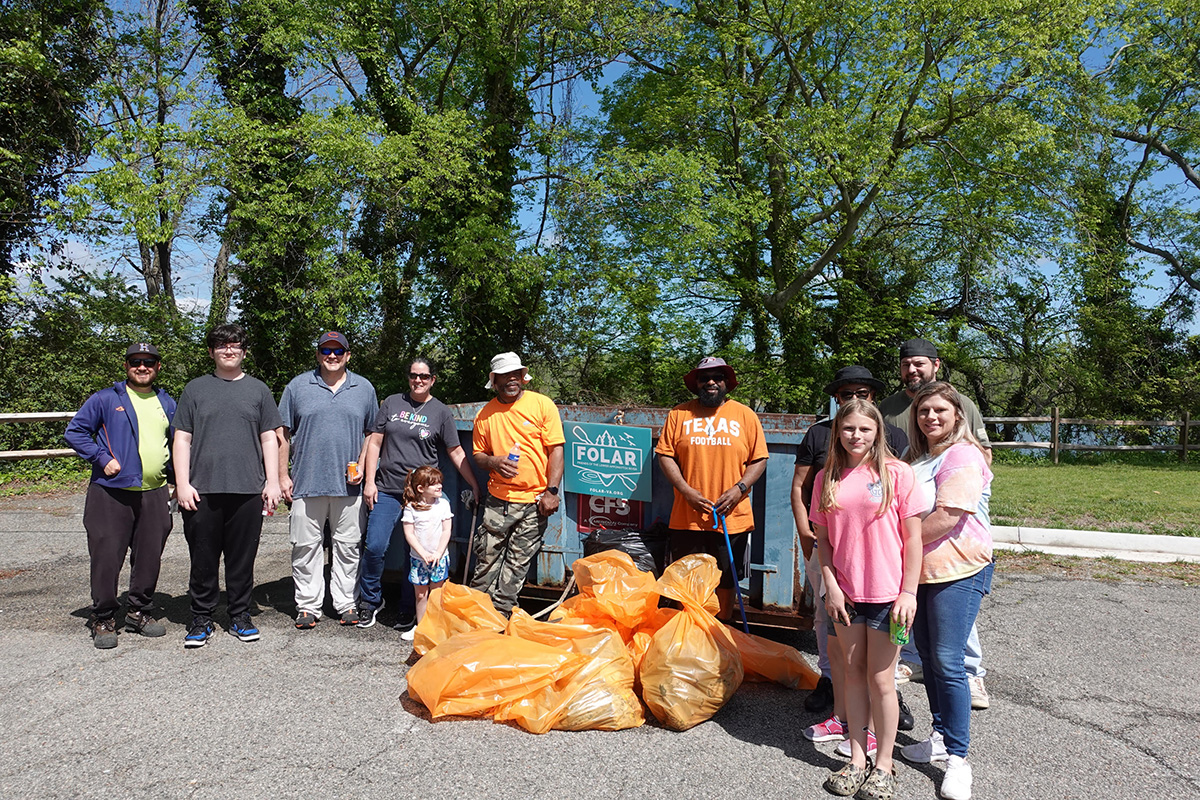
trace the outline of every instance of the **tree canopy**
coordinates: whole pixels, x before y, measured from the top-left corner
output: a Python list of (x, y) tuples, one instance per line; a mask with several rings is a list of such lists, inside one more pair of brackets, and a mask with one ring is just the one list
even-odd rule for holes
[[(1057, 404), (1078, 415), (1172, 416), (1197, 404), (1193, 299), (1200, 288), (1200, 94), (1200, 41), (1191, 4), (1176, 0), (1145, 6), (1098, 0), (1060, 7), (1024, 0), (747, 2), (743, 0), (639, 0), (607, 5), (584, 0), (350, 0), (185, 0), (14, 0), (0, 12), (0, 299), (3, 347), (73, 348), (99, 359), (72, 365), (63, 407), (80, 402), (104, 351), (117, 352), (124, 336), (154, 335), (182, 350), (174, 362), (202, 370), (204, 326), (235, 319), (250, 330), (253, 370), (276, 390), (311, 362), (316, 336), (333, 327), (351, 337), (357, 367), (385, 393), (404, 389), (408, 358), (426, 354), (441, 363), (440, 395), (451, 402), (479, 399), (491, 354), (512, 348), (535, 365), (541, 388), (565, 402), (671, 404), (686, 395), (680, 377), (701, 354), (719, 353), (738, 366), (742, 399), (766, 411), (813, 411), (823, 403), (820, 389), (839, 366), (859, 362), (894, 382), (897, 344), (918, 334), (939, 343), (948, 375), (992, 415), (1036, 413)], [(23, 409), (36, 396), (18, 380), (2, 380), (3, 406)]]

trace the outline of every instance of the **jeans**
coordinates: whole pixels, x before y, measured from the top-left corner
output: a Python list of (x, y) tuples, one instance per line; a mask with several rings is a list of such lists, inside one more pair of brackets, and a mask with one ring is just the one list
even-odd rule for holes
[[(399, 535), (398, 543), (403, 549), (402, 565), (408, 565), (410, 557), (409, 548), (401, 524), (403, 505), (402, 497), (380, 490), (373, 508), (369, 512), (358, 582), (359, 602), (374, 609), (381, 607), (383, 601), (381, 583), (386, 555), (394, 535)], [(406, 570), (402, 569), (401, 591), (399, 617), (408, 618), (415, 616), (415, 595)]]
[(943, 734), (947, 751), (951, 755), (967, 757), (970, 733), (970, 694), (964, 663), (964, 650), (984, 595), (990, 593), (994, 564), (989, 564), (977, 574), (955, 581), (933, 584), (921, 584), (918, 589), (916, 618), (913, 627), (914, 639), (924, 667), (924, 681), (935, 730)]

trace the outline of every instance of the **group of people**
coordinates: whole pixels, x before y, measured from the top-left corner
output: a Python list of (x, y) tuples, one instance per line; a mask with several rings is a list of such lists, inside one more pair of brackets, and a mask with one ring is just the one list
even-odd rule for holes
[[(91, 562), (91, 633), (98, 649), (117, 646), (118, 580), (127, 552), (131, 563), (126, 629), (149, 637), (166, 634), (151, 606), (170, 523), (168, 484), (175, 483), (191, 560), (189, 591), (192, 618), (183, 644), (200, 648), (214, 635), (220, 560), (225, 562), (230, 633), (245, 642), (260, 638), (249, 611), (262, 518), (288, 500), (297, 629), (315, 628), (325, 607), (323, 529), (331, 532), (330, 599), (342, 626), (371, 627), (384, 603), (381, 585), (385, 556), (398, 531), (406, 557), (397, 627), (410, 640), (431, 591), (448, 578), (452, 506), (443, 495), (439, 455), (444, 454), (484, 507), (474, 539), (472, 587), (488, 593), (501, 614), (511, 613), (559, 501), (565, 440), (559, 411), (549, 398), (527, 388), (531, 374), (515, 352), (493, 357), (486, 387), (496, 394), (475, 417), (471, 461), (490, 477), (482, 494), (448, 408), (431, 394), (438, 377), (429, 360), (417, 357), (408, 367), (409, 390), (378, 401), (371, 382), (347, 369), (352, 352), (344, 335), (332, 330), (318, 338), (315, 368), (291, 380), (277, 405), (265, 384), (243, 373), (246, 331), (230, 323), (213, 328), (206, 341), (215, 370), (188, 383), (177, 404), (153, 383), (163, 363), (153, 344), (137, 342), (126, 350), (126, 379), (91, 396), (68, 426), (66, 440), (94, 466), (84, 512)], [(862, 366), (843, 367), (826, 388), (839, 407), (833, 418), (811, 426), (798, 450), (791, 500), (810, 586), (814, 587), (821, 680), (805, 702), (811, 712), (833, 707), (829, 718), (803, 732), (812, 741), (836, 741), (849, 762), (824, 782), (831, 794), (885, 800), (896, 793), (892, 753), (897, 734), (915, 723), (895, 684), (923, 677), (933, 719), (930, 737), (900, 749), (907, 761), (946, 763), (940, 794), (949, 800), (970, 798), (972, 778), (967, 756), (971, 708), (987, 707), (975, 617), (991, 583), (990, 450), (980, 414), (970, 400), (936, 377), (940, 362), (934, 344), (914, 338), (900, 348), (901, 391), (874, 404), (884, 385)], [(708, 356), (683, 378), (695, 398), (670, 410), (655, 449), (661, 471), (673, 489), (668, 559), (708, 552), (721, 565), (720, 616), (728, 619), (749, 566), (754, 517), (749, 497), (769, 458), (761, 421), (752, 409), (728, 396), (737, 386), (737, 373), (723, 359)]]
[(915, 721), (895, 685), (923, 676), (934, 727), (927, 739), (899, 749), (908, 762), (946, 764), (940, 792), (947, 800), (970, 799), (974, 777), (967, 758), (971, 709), (988, 707), (975, 621), (983, 596), (990, 591), (993, 568), (989, 513), (991, 452), (982, 419), (973, 403), (949, 384), (935, 380), (940, 363), (935, 345), (915, 338), (900, 347), (901, 390), (875, 405), (875, 395), (886, 387), (861, 365), (841, 368), (826, 389), (838, 405), (834, 418), (811, 427), (799, 448), (792, 490), (792, 507), (805, 556), (807, 577), (816, 594), (816, 630), (822, 678), (805, 703), (811, 711), (834, 708), (830, 718), (803, 731), (812, 742), (839, 741), (838, 752), (851, 760), (823, 783), (831, 794), (877, 800), (894, 797), (897, 785), (892, 756), (898, 730), (912, 730)]
[(429, 359), (415, 358), (408, 367), (409, 391), (389, 396), (380, 405), (371, 382), (347, 368), (352, 354), (346, 336), (333, 330), (319, 336), (315, 368), (291, 379), (277, 405), (267, 385), (243, 372), (246, 335), (241, 326), (224, 323), (206, 336), (214, 371), (188, 382), (177, 402), (153, 384), (162, 367), (161, 353), (149, 342), (131, 344), (125, 358), (126, 379), (91, 395), (67, 427), (66, 440), (93, 468), (83, 512), (91, 565), (90, 631), (95, 648), (118, 646), (118, 580), (127, 554), (131, 565), (125, 630), (156, 638), (167, 633), (152, 607), (163, 551), (172, 526), (169, 484), (174, 484), (190, 555), (189, 594), (191, 617), (184, 639), (185, 648), (201, 648), (215, 635), (220, 563), (224, 560), (229, 632), (243, 642), (261, 637), (250, 613), (255, 561), (264, 517), (273, 514), (282, 499), (292, 504), (289, 525), (298, 630), (315, 628), (325, 606), (324, 531), (328, 526), (331, 542), (329, 595), (340, 625), (372, 627), (383, 604), (382, 579), (386, 554), (394, 538), (404, 551), (398, 629), (410, 640), (431, 591), (448, 578), (452, 507), (443, 494), (438, 459), (443, 452), (484, 507), (471, 585), (490, 594), (499, 610), (510, 612), (558, 500), (564, 438), (558, 411), (549, 398), (526, 389), (528, 371), (513, 352), (494, 357), (487, 386), (497, 393), (475, 420), (473, 463), (491, 475), (485, 500), (461, 445), (451, 410), (431, 395), (437, 376)]

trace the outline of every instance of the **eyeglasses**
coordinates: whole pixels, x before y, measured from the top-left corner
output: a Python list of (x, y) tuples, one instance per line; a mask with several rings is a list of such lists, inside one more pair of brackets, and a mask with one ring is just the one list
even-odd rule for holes
[(408, 375), (409, 379), (413, 381), (428, 381), (433, 379), (433, 373), (421, 373), (409, 372)]
[(328, 347), (323, 347), (319, 349), (320, 355), (327, 356), (332, 355), (340, 357), (346, 353), (346, 349), (339, 347), (334, 348)]
[(127, 363), (129, 367), (135, 368), (142, 367), (152, 369), (159, 365), (159, 360), (151, 358), (128, 358)]
[(711, 382), (718, 383), (722, 383), (726, 382), (726, 377), (724, 372), (713, 372), (711, 373), (704, 373), (697, 375), (697, 383), (701, 385)]
[(220, 344), (212, 348), (215, 351), (240, 351), (244, 349), (244, 345), (238, 341), (234, 343), (228, 343)]
[(871, 398), (872, 390), (866, 388), (853, 391), (846, 390), (837, 392), (837, 397), (843, 401), (847, 401), (855, 398), (867, 400)]

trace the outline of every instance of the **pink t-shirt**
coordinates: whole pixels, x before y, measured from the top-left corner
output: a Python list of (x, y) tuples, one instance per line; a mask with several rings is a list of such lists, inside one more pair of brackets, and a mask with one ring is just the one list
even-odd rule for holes
[(809, 516), (812, 523), (826, 527), (833, 554), (833, 566), (839, 587), (851, 602), (882, 603), (894, 601), (900, 593), (903, 570), (903, 547), (902, 520), (922, 514), (922, 508), (913, 496), (914, 476), (908, 464), (898, 461), (890, 461), (885, 465), (894, 485), (892, 505), (883, 514), (879, 514), (882, 486), (875, 471), (866, 465), (843, 471), (837, 492), (837, 507), (821, 512), (819, 505), (826, 469), (818, 472), (813, 489), (813, 508)]

